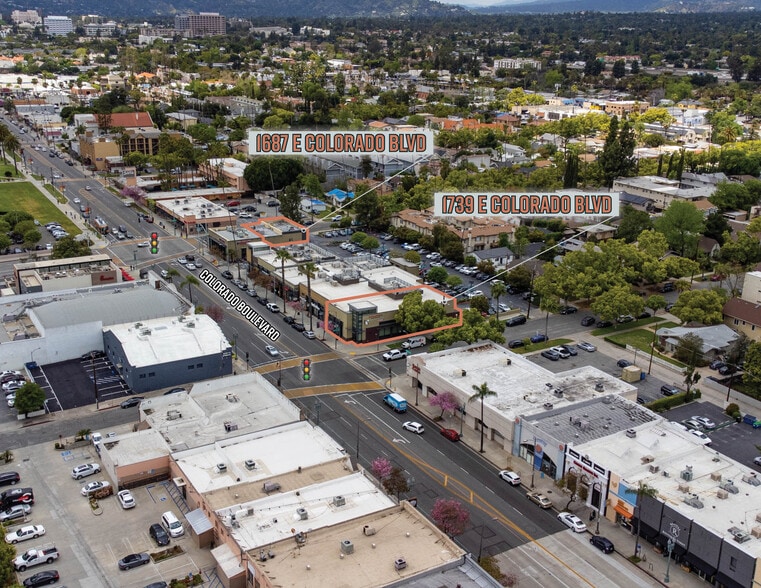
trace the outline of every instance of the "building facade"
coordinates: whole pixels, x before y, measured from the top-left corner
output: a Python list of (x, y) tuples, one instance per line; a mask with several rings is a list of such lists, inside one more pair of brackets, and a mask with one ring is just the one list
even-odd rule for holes
[(61, 36), (66, 35), (74, 31), (72, 19), (64, 16), (48, 16), (43, 19), (45, 29), (48, 35), (55, 36)]

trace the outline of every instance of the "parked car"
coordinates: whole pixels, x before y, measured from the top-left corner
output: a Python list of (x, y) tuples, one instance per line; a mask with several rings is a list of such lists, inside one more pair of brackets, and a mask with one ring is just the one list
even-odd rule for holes
[(46, 533), (45, 528), (41, 525), (29, 525), (20, 528), (13, 532), (9, 533), (5, 536), (5, 540), (7, 543), (14, 544), (31, 539), (36, 539)]
[(22, 504), (33, 505), (35, 501), (34, 498), (34, 493), (32, 488), (19, 488), (18, 487), (4, 491), (0, 495), (0, 505), (4, 508), (9, 508), (10, 506)]
[(672, 396), (679, 393), (680, 391), (677, 387), (668, 385), (663, 385), (660, 389), (661, 393), (665, 396)]
[(120, 407), (123, 409), (129, 408), (134, 406), (138, 406), (145, 398), (141, 396), (133, 396), (124, 401), (120, 403)]
[(716, 428), (716, 424), (712, 420), (707, 417), (692, 417), (692, 420), (700, 423), (700, 426), (708, 430)]
[(547, 497), (542, 494), (538, 492), (527, 492), (527, 498), (532, 502), (544, 509), (548, 509), (552, 507), (552, 503)]
[(596, 321), (595, 317), (591, 316), (592, 315), (588, 315), (581, 319), (581, 325), (586, 327), (594, 325)]
[(442, 428), (440, 432), (442, 435), (451, 441), (460, 441), (460, 435), (456, 430), (447, 428)]
[(525, 343), (523, 339), (513, 339), (515, 340), (510, 340), (508, 343), (508, 347), (512, 349), (525, 346)]
[(381, 355), (386, 362), (405, 358), (407, 355), (405, 352), (398, 349), (393, 349)]
[(508, 319), (506, 322), (506, 327), (512, 327), (524, 324), (527, 322), (527, 317), (524, 315), (518, 315)]
[(90, 482), (84, 485), (81, 490), (81, 496), (87, 496), (99, 490), (109, 487), (110, 483), (104, 480), (102, 481), (98, 481)]
[(728, 364), (725, 364), (718, 369), (719, 374), (724, 375), (730, 375), (736, 372), (737, 370), (736, 366)]
[(0, 473), (0, 486), (14, 485), (20, 481), (20, 473), (13, 471), (9, 471)]
[(165, 546), (169, 544), (170, 540), (168, 535), (165, 529), (158, 523), (155, 523), (149, 526), (149, 534), (151, 538), (155, 541), (158, 546)]
[(225, 270), (221, 272), (221, 276), (226, 279), (228, 280), (232, 280), (233, 279), (233, 275), (229, 270)]
[(280, 353), (278, 349), (273, 346), (269, 345), (268, 344), (265, 348), (265, 349), (270, 356), (275, 357), (280, 355)]
[(558, 361), (561, 357), (559, 353), (553, 349), (546, 349), (541, 352), (541, 356), (546, 358), (552, 361)]
[(568, 305), (570, 306), (565, 306), (560, 309), (559, 313), (562, 315), (566, 315), (576, 313), (578, 310), (578, 308), (574, 306)]
[(565, 512), (560, 512), (557, 516), (557, 518), (572, 530), (577, 533), (585, 532), (588, 529), (581, 519), (575, 515), (571, 513), (563, 511)]
[(546, 334), (544, 334), (538, 333), (530, 337), (531, 344), (532, 343), (539, 343), (544, 342), (548, 340), (548, 338)]
[(7, 522), (23, 518), (28, 515), (31, 511), (31, 507), (26, 504), (22, 504), (18, 505), (15, 505), (8, 508), (0, 513), (0, 522), (6, 523)]
[(619, 359), (617, 362), (617, 366), (621, 368), (625, 368), (630, 366), (634, 364), (628, 360), (624, 359)]
[(126, 489), (118, 492), (117, 495), (118, 499), (123, 509), (127, 510), (136, 507), (136, 502), (130, 490)]
[(696, 429), (693, 429), (689, 432), (696, 437), (705, 445), (710, 445), (712, 441), (709, 437), (702, 432)]
[(304, 336), (309, 339), (313, 339), (315, 338), (315, 334), (313, 331), (309, 330), (305, 330), (303, 333)]
[(722, 360), (716, 359), (709, 364), (709, 368), (712, 370), (718, 370), (725, 365), (726, 365)]
[(599, 549), (604, 553), (609, 554), (614, 551), (614, 544), (608, 539), (602, 536), (598, 535), (593, 535), (590, 539), (590, 543), (595, 547)]
[(28, 578), (23, 581), (23, 586), (26, 588), (34, 588), (46, 585), (55, 584), (60, 578), (59, 574), (57, 570), (46, 570), (37, 573)]
[(577, 345), (576, 344), (577, 348), (588, 352), (592, 352), (596, 351), (596, 346), (590, 343), (584, 341), (580, 341)]
[(753, 461), (754, 465), (761, 466), (761, 456), (758, 456), (753, 459)]
[(622, 324), (634, 321), (636, 319), (631, 315), (626, 314), (628, 315), (621, 315), (617, 317), (616, 322)]
[(559, 355), (561, 359), (566, 359), (570, 357), (572, 355), (562, 346), (555, 346), (550, 349), (550, 350), (555, 352)]
[(697, 421), (693, 419), (688, 419), (682, 422), (689, 429), (693, 429), (700, 430), (701, 428), (701, 424)]
[(79, 465), (74, 467), (71, 474), (74, 479), (78, 480), (84, 477), (92, 475), (100, 472), (101, 468), (99, 464), (95, 463), (90, 463)]
[(152, 560), (147, 553), (142, 553), (134, 553), (124, 557), (118, 561), (118, 566), (120, 570), (126, 570), (147, 564)]
[(613, 322), (605, 320), (601, 320), (596, 323), (596, 328), (606, 328), (612, 326)]
[(578, 353), (576, 349), (573, 345), (568, 344), (564, 344), (559, 346), (557, 346), (563, 349), (571, 356), (576, 356), (579, 354)]
[(505, 481), (509, 484), (515, 486), (519, 486), (521, 482), (520, 475), (512, 471), (508, 470), (501, 470), (498, 475), (501, 479)]
[(417, 422), (412, 422), (408, 421), (403, 423), (402, 427), (406, 430), (410, 431), (419, 435), (423, 433), (424, 429), (423, 425)]

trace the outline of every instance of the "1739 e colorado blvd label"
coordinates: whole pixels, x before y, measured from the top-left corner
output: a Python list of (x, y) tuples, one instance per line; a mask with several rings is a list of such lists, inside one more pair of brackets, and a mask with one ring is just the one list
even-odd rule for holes
[(434, 194), (434, 213), (438, 216), (470, 217), (509, 216), (535, 217), (540, 216), (619, 216), (619, 193), (598, 192), (590, 193), (579, 191), (568, 191), (566, 192), (542, 193), (537, 192), (523, 193), (477, 193), (439, 192)]

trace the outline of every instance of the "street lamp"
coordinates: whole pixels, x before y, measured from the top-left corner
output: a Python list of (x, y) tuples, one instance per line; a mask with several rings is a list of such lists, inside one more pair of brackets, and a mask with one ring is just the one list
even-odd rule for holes
[(668, 540), (667, 546), (668, 558), (667, 566), (664, 579), (664, 583), (670, 583), (670, 574), (669, 576), (672, 552), (675, 544), (673, 537)]
[(43, 348), (39, 347), (32, 350), (31, 355), (31, 363), (34, 363), (34, 353), (37, 351), (42, 349)]

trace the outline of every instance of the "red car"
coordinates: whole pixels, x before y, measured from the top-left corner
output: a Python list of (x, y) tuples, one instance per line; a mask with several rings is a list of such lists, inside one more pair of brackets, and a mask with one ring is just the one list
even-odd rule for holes
[(451, 441), (460, 441), (460, 435), (455, 429), (442, 428), (440, 432), (445, 437)]

